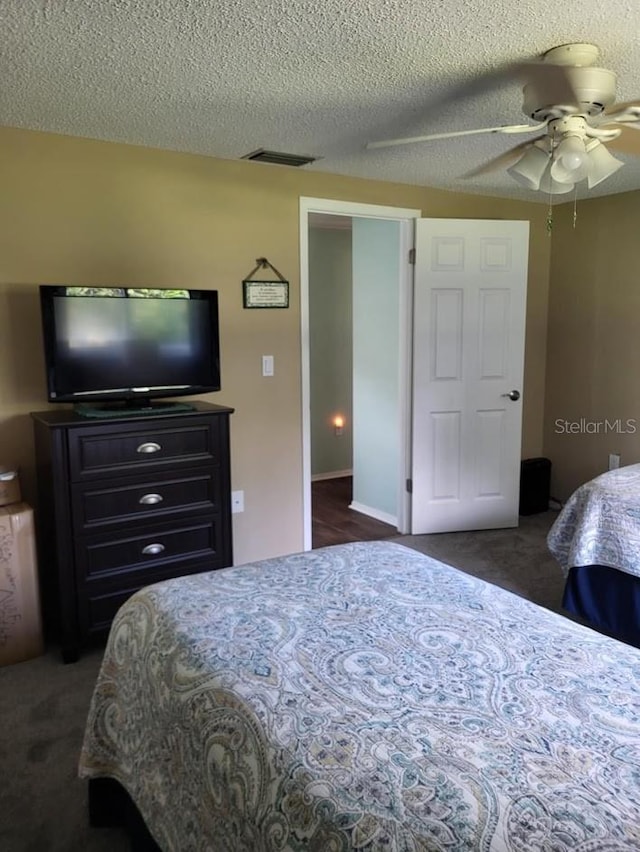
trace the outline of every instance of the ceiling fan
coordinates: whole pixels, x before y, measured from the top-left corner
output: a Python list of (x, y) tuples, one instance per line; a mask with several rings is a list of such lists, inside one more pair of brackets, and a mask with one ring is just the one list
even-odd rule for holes
[(511, 64), (485, 79), (466, 85), (454, 95), (454, 99), (475, 93), (496, 80), (504, 80), (508, 74), (525, 78), (523, 112), (536, 123), (472, 129), (367, 143), (366, 148), (371, 149), (482, 134), (539, 134), (466, 174), (471, 177), (505, 168), (512, 177), (527, 188), (555, 195), (570, 192), (578, 182), (585, 180), (590, 189), (618, 170), (624, 163), (612, 155), (607, 148), (640, 156), (640, 101), (615, 104), (616, 75), (612, 71), (594, 66), (600, 50), (593, 44), (579, 43), (559, 46), (547, 51), (540, 59)]

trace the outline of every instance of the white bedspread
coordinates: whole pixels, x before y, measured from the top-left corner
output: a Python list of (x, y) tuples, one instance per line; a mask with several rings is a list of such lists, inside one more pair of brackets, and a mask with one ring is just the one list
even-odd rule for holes
[(550, 551), (562, 567), (566, 576), (571, 566), (602, 565), (618, 569), (636, 576), (640, 576), (640, 463), (617, 469), (601, 475), (578, 488), (564, 506), (549, 533), (548, 544)]
[(80, 766), (81, 776), (117, 778), (134, 799), (161, 848), (167, 852), (437, 852), (565, 852), (637, 852), (640, 848), (640, 652), (597, 634), (514, 595), (397, 544), (372, 542), (339, 546), (165, 582), (139, 592), (123, 606), (114, 623), (91, 705)]

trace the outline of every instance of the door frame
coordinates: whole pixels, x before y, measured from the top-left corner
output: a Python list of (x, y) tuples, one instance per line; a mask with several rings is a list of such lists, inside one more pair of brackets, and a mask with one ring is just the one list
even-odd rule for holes
[(303, 522), (303, 548), (308, 551), (312, 546), (310, 388), (309, 287), (309, 260), (308, 219), (310, 213), (321, 213), (360, 218), (377, 218), (400, 221), (399, 281), (400, 337), (401, 342), (399, 378), (399, 411), (401, 444), (398, 477), (398, 530), (403, 533), (409, 532), (410, 513), (410, 496), (404, 484), (411, 471), (411, 391), (413, 300), (413, 268), (409, 260), (409, 253), (415, 243), (415, 219), (422, 217), (422, 210), (300, 196), (299, 202), (301, 353), (302, 492)]

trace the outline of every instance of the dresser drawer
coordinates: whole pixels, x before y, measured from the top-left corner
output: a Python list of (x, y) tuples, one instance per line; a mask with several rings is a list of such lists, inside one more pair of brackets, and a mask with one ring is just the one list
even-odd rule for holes
[[(173, 563), (177, 575), (185, 572), (191, 562), (209, 560), (211, 569), (221, 566), (223, 558), (219, 517), (209, 515), (169, 525), (163, 524), (152, 527), (139, 528), (128, 535), (115, 538), (111, 535), (79, 537), (76, 544), (76, 562), (79, 580), (89, 580), (119, 575), (122, 582), (127, 584), (135, 582), (134, 578), (138, 573), (142, 577), (148, 576), (163, 566)], [(143, 578), (140, 584), (146, 584)]]
[(155, 474), (137, 475), (134, 480), (121, 478), (73, 485), (72, 490), (73, 524), (79, 534), (99, 529), (110, 524), (122, 525), (160, 518), (169, 514), (199, 511), (218, 512), (220, 504), (221, 487), (219, 469), (212, 467), (202, 470), (198, 468), (176, 475), (166, 475), (160, 478)]
[[(83, 633), (87, 635), (102, 633), (107, 633), (111, 623), (118, 610), (135, 592), (144, 587), (161, 581), (175, 578), (175, 573), (171, 565), (162, 567), (158, 571), (145, 575), (144, 579), (130, 585), (102, 583), (87, 584), (81, 596), (82, 626)], [(210, 565), (194, 563), (183, 574), (197, 573), (210, 570)]]
[(82, 606), (83, 620), (87, 622), (82, 624), (83, 632), (90, 634), (104, 631), (108, 631), (111, 623), (119, 608), (125, 603), (128, 598), (138, 590), (137, 586), (125, 589), (121, 588), (99, 591), (97, 590), (84, 601)]
[(102, 426), (69, 431), (69, 463), (72, 482), (107, 476), (134, 469), (142, 470), (152, 468), (160, 470), (183, 463), (192, 464), (196, 461), (219, 465), (219, 424), (215, 419), (190, 418), (188, 423), (170, 420), (160, 425), (157, 420), (145, 428), (137, 425), (123, 429), (122, 425), (110, 428)]

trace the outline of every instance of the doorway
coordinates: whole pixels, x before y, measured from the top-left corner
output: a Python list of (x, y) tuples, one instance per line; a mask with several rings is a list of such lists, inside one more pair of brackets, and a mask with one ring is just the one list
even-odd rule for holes
[[(366, 240), (374, 237), (372, 245), (374, 253), (379, 240), (375, 240), (375, 231), (383, 219), (395, 224), (397, 235), (393, 250), (392, 273), (397, 282), (395, 291), (397, 318), (391, 321), (397, 354), (397, 370), (393, 377), (396, 388), (396, 396), (392, 406), (385, 406), (384, 417), (390, 417), (398, 437), (398, 451), (386, 476), (388, 491), (397, 495), (393, 515), (387, 511), (378, 512), (352, 495), (351, 506), (366, 511), (373, 526), (378, 525), (370, 537), (383, 537), (390, 529), (386, 522), (392, 518), (399, 532), (407, 532), (409, 505), (404, 486), (409, 468), (409, 381), (411, 329), (411, 268), (409, 262), (409, 251), (413, 244), (415, 220), (421, 211), (318, 199), (301, 198), (300, 208), (302, 360), (303, 483), (304, 547), (309, 550), (313, 541), (311, 460), (312, 456), (311, 380), (311, 310), (309, 266), (310, 258), (309, 228), (310, 218), (340, 217), (333, 221), (343, 229), (357, 220), (362, 223), (356, 247), (356, 268), (362, 270), (358, 280), (366, 280), (364, 285), (357, 285), (360, 295), (353, 300), (354, 312), (350, 326), (357, 329), (354, 356), (369, 366), (376, 357), (375, 347), (367, 354), (367, 346), (371, 344), (371, 328), (367, 329), (373, 315), (374, 299), (367, 303), (365, 286), (367, 282), (375, 289), (375, 283), (367, 271), (367, 263), (371, 261), (371, 251), (365, 250)], [(354, 418), (359, 425), (355, 433), (356, 473), (361, 493), (365, 495), (375, 488), (375, 478), (386, 474), (378, 470), (367, 482), (366, 457), (371, 451), (367, 438), (375, 430), (376, 420), (382, 422), (382, 417), (359, 416)], [(357, 405), (360, 411), (366, 411), (367, 402), (366, 381), (358, 379)], [(320, 486), (327, 494), (333, 489), (337, 495), (348, 486), (351, 469), (345, 468), (342, 472), (346, 481), (332, 485)], [(330, 422), (325, 424), (329, 430), (344, 428)], [(356, 369), (354, 376), (362, 376), (363, 370)], [(372, 271), (381, 264), (373, 264)]]

